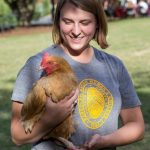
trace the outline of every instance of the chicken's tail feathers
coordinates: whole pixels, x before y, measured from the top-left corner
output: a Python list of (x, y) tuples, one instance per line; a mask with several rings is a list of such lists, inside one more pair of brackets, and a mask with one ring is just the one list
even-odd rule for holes
[(37, 84), (32, 88), (32, 89), (27, 96), (27, 97), (23, 105), (21, 112), (21, 120), (24, 127), (25, 128), (25, 132), (31, 132), (32, 129), (35, 124), (40, 118), (45, 110), (46, 96), (45, 91), (43, 87)]

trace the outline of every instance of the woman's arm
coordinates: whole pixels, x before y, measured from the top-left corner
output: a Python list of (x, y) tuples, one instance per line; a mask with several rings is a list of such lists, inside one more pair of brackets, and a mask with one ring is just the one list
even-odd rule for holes
[(91, 138), (86, 144), (85, 142), (85, 147), (88, 148), (86, 147), (90, 148), (90, 150), (101, 148), (110, 147), (114, 147), (129, 144), (139, 140), (143, 139), (144, 135), (145, 128), (144, 123), (143, 117), (142, 114), (140, 107), (134, 107), (136, 108), (122, 109), (120, 115), (122, 120), (123, 126), (119, 129), (111, 134), (103, 136), (101, 136), (97, 134), (92, 137)]
[(63, 99), (63, 100), (56, 104), (57, 103), (53, 103), (50, 99), (47, 99), (46, 107), (46, 111), (44, 113), (42, 118), (38, 121), (33, 129), (31, 134), (26, 134), (20, 120), (21, 120), (21, 111), (23, 104), (19, 103), (15, 101), (12, 102), (12, 113), (11, 128), (11, 132), (12, 140), (16, 145), (20, 145), (28, 143), (32, 143), (37, 141), (40, 139), (49, 132), (57, 125), (62, 121), (71, 113), (72, 109), (72, 105), (75, 100), (77, 100), (78, 92), (78, 90), (77, 90), (73, 92), (68, 96)]

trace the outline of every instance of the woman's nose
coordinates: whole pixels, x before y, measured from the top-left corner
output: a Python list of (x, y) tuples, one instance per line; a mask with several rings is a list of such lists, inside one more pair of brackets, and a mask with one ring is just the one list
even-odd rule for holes
[(81, 34), (81, 30), (79, 24), (75, 24), (73, 27), (72, 31), (72, 35), (75, 37), (77, 37)]

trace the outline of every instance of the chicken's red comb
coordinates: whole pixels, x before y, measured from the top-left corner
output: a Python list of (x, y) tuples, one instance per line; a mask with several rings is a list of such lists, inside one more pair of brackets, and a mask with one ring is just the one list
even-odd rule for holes
[(43, 65), (47, 62), (46, 61), (50, 55), (49, 54), (48, 52), (45, 52), (43, 55), (41, 63), (41, 65)]
[(43, 58), (46, 58), (50, 56), (48, 52), (45, 52), (43, 56)]

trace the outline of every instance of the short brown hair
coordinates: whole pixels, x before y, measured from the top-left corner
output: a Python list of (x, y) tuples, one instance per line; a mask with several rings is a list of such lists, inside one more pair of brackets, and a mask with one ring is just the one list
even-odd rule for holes
[(107, 33), (107, 22), (106, 17), (101, 3), (100, 1), (102, 0), (59, 0), (57, 4), (57, 8), (56, 9), (54, 21), (52, 34), (53, 40), (55, 44), (59, 44), (63, 42), (63, 41), (60, 35), (59, 25), (60, 17), (60, 13), (63, 6), (67, 3), (71, 3), (77, 7), (85, 11), (87, 11), (91, 13), (95, 16), (97, 23), (97, 27), (96, 32), (94, 38), (100, 46), (100, 47), (104, 49), (108, 47), (108, 44), (106, 39)]

